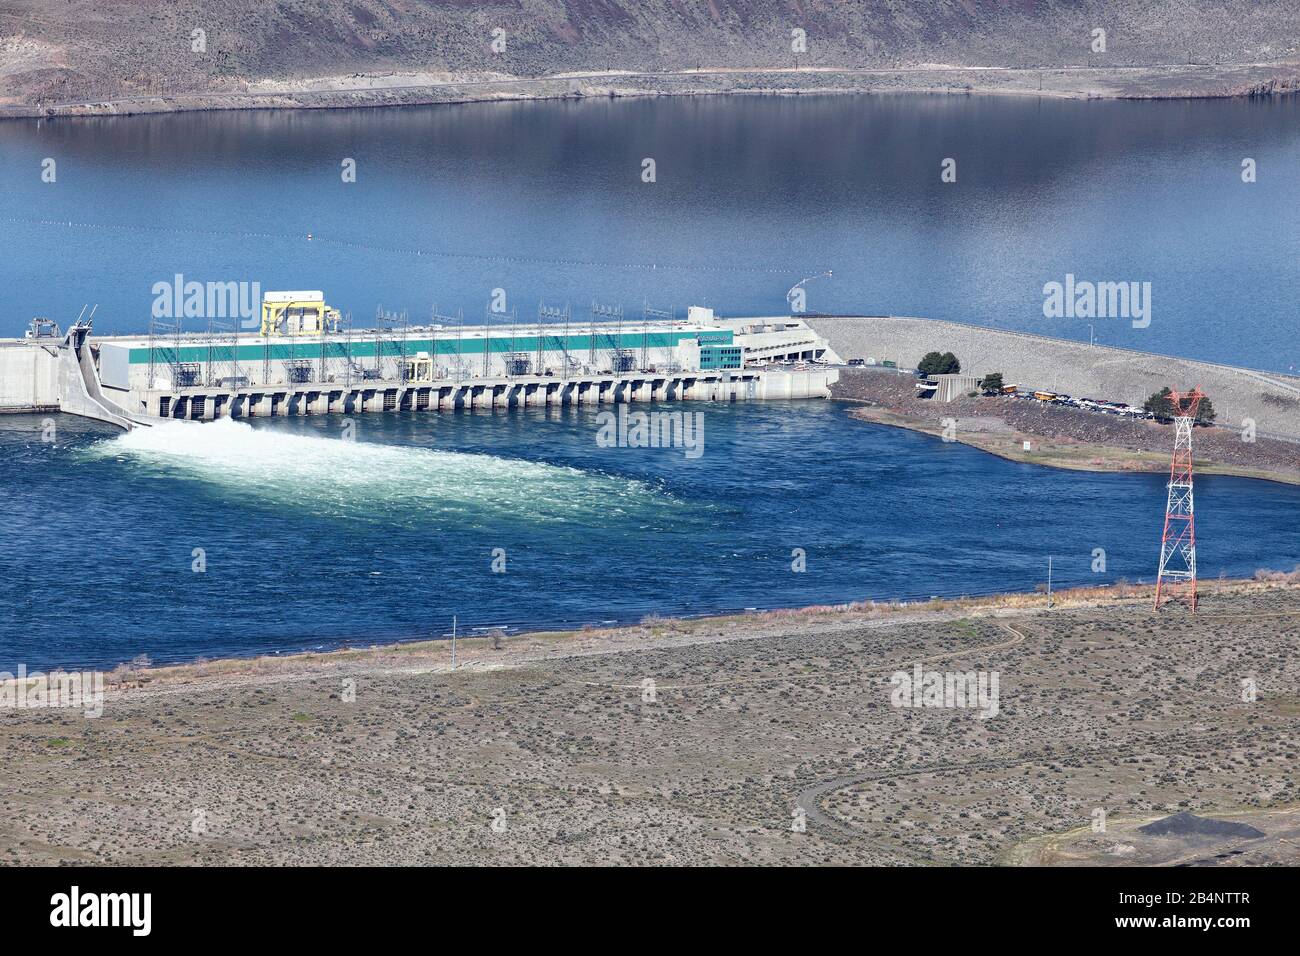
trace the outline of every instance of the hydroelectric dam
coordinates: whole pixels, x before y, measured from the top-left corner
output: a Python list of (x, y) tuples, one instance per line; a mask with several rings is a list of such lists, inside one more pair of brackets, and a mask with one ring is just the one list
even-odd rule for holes
[(590, 317), (574, 318), (567, 309), (540, 310), (537, 323), (517, 324), (508, 316), (480, 326), (450, 318), (414, 326), (401, 317), (380, 315), (375, 329), (351, 329), (318, 291), (268, 292), (263, 299), (260, 328), (244, 331), (209, 322), (205, 331), (185, 331), (185, 322), (152, 323), (146, 336), (95, 336), (91, 322), (79, 319), (65, 334), (51, 320), (34, 320), (26, 338), (0, 340), (0, 412), (31, 413), (60, 411), (100, 420), (127, 430), (165, 420), (202, 420), (469, 408), (696, 400), (723, 401), (829, 398), (841, 360), (826, 340), (801, 317), (719, 318), (708, 308), (690, 307), (684, 320), (660, 311), (626, 322), (620, 309), (593, 306)]

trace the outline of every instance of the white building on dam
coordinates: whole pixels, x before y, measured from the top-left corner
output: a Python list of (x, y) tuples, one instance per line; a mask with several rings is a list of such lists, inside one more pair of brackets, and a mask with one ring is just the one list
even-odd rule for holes
[(588, 319), (551, 309), (545, 322), (473, 325), (450, 321), (421, 325), (391, 322), (372, 330), (347, 329), (319, 291), (267, 293), (262, 302), (262, 322), (257, 330), (185, 333), (178, 324), (146, 336), (94, 336), (88, 323), (79, 322), (63, 337), (36, 323), (26, 339), (0, 340), (0, 411), (64, 410), (128, 428), (167, 419), (204, 420), (220, 417), (263, 417), (412, 410), (689, 400), (751, 400), (829, 397), (840, 360), (825, 339), (800, 317), (721, 319), (708, 308), (691, 307), (684, 320), (657, 314), (629, 322), (610, 310), (596, 310)]

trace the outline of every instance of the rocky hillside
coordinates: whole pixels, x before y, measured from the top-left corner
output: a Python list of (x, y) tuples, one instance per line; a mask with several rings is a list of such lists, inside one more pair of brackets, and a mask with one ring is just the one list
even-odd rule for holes
[[(0, 105), (40, 105), (129, 98), (247, 91), (249, 83), (397, 72), (535, 77), (567, 71), (664, 71), (777, 68), (895, 69), (940, 64), (980, 67), (1067, 68), (1275, 63), (1300, 60), (1300, 5), (1293, 0), (177, 0), (0, 0)], [(1106, 30), (1106, 52), (1092, 51), (1096, 29)], [(806, 30), (806, 51), (795, 51), (792, 30)]]

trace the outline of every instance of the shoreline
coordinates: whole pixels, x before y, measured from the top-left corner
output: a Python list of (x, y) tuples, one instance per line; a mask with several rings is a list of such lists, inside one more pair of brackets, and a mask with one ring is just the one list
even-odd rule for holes
[[(1172, 425), (1049, 401), (1037, 401), (1003, 394), (987, 395), (975, 385), (980, 376), (996, 372), (1022, 392), (1040, 388), (1066, 396), (1087, 397), (1141, 407), (1148, 397), (1171, 383), (1196, 383), (1211, 398), (1217, 417), (1214, 427), (1197, 428), (1193, 442), (1199, 472), (1300, 485), (1300, 379), (1293, 375), (950, 321), (888, 316), (824, 316), (812, 320), (842, 358), (888, 359), (893, 363), (845, 367), (832, 388), (832, 399), (857, 405), (849, 414), (861, 421), (905, 429), (961, 443), (1015, 462), (1106, 473), (1167, 473), (1173, 444)], [(920, 398), (911, 370), (932, 350), (951, 351), (963, 365), (960, 393), (942, 397)]]
[[(833, 605), (813, 605), (758, 611), (723, 612), (695, 617), (645, 617), (641, 622), (558, 630), (525, 630), (503, 636), (495, 649), (491, 635), (457, 638), (457, 661), (453, 670), (450, 638), (428, 638), (343, 646), (326, 650), (308, 650), (223, 657), (136, 667), (126, 662), (103, 674), (108, 695), (147, 696), (203, 687), (207, 689), (289, 683), (360, 674), (431, 674), (482, 673), (520, 668), (541, 662), (749, 640), (784, 632), (793, 627), (812, 633), (866, 625), (876, 627), (1032, 615), (1052, 610), (1120, 608), (1148, 609), (1154, 595), (1154, 583), (1120, 583), (1053, 590), (1050, 605), (1045, 592), (1015, 591), (914, 601), (856, 601)], [(1277, 571), (1263, 578), (1204, 579), (1200, 584), (1203, 602), (1213, 595), (1235, 595), (1300, 588), (1300, 574)]]
[(119, 116), (210, 111), (336, 109), (598, 98), (612, 99), (655, 96), (932, 94), (1003, 95), (1079, 100), (1165, 100), (1267, 98), (1300, 94), (1300, 61), (1211, 65), (1176, 64), (1112, 67), (1023, 67), (935, 65), (873, 69), (807, 67), (793, 68), (715, 68), (672, 71), (582, 71), (532, 77), (497, 74), (458, 74), (411, 71), (350, 74), (303, 79), (242, 81), (242, 89), (184, 91), (47, 103), (33, 102), (0, 103), (0, 119)]
[[(958, 429), (954, 441), (1009, 461), (1046, 467), (1106, 474), (1163, 474), (1169, 469), (1169, 455), (1153, 451), (1136, 451), (1115, 446), (1080, 443), (1053, 435), (1022, 431), (974, 431)], [(850, 412), (850, 416), (866, 423), (902, 429), (941, 438), (943, 430), (934, 419), (911, 415), (853, 398), (836, 398), (832, 400), (855, 406)], [(1288, 485), (1300, 485), (1300, 469), (1291, 472), (1226, 464), (1209, 459), (1195, 458), (1194, 465), (1196, 474), (1236, 477)], [(1031, 442), (1031, 451), (1024, 451), (1022, 441)]]

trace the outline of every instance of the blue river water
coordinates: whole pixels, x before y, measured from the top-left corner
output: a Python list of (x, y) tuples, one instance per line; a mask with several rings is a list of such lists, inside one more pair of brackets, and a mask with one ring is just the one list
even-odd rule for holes
[[(55, 442), (43, 442), (39, 416), (0, 418), (0, 579), (0, 666), (111, 665), (144, 654), (158, 662), (442, 635), (456, 614), (462, 626), (571, 626), (660, 615), (1031, 589), (1045, 581), (1049, 555), (1058, 586), (1153, 578), (1164, 503), (1163, 476), (1094, 474), (1020, 465), (923, 435), (858, 422), (840, 402), (686, 405), (704, 416), (703, 450), (600, 447), (594, 409), (539, 409), (356, 417), (355, 441), (344, 441), (344, 418), (171, 425), (122, 437), (92, 422), (57, 415)], [(1300, 562), (1300, 487), (1207, 475), (1197, 480), (1201, 574), (1249, 575), (1262, 565), (1289, 568)], [(1105, 549), (1106, 570), (1094, 573), (1094, 549)], [(807, 570), (794, 572), (795, 549), (803, 549)]]
[[(382, 305), (424, 320), (431, 307), (478, 321), (494, 288), (527, 319), (542, 299), (583, 312), (594, 298), (629, 310), (710, 305), (727, 315), (775, 314), (798, 279), (831, 270), (807, 285), (808, 309), (926, 316), (1087, 340), (1091, 331), (1103, 343), (1280, 371), (1300, 368), (1300, 98), (1086, 103), (997, 96), (890, 95), (601, 100), (334, 111), (215, 113), (0, 123), (0, 335), (17, 335), (34, 314), (67, 324), (85, 303), (99, 303), (98, 330), (144, 331), (156, 283), (180, 274), (190, 280), (260, 282), (263, 289), (319, 289), (362, 324)], [(1043, 287), (1068, 275), (1087, 282), (1151, 282), (1151, 323), (1044, 317)], [(942, 160), (956, 160), (956, 183), (941, 182)], [(356, 161), (356, 182), (343, 182), (345, 159)], [(646, 158), (655, 160), (655, 182), (641, 181)], [(1241, 181), (1246, 159), (1255, 163), (1256, 182)], [(54, 182), (42, 181), (45, 160), (53, 160)]]

